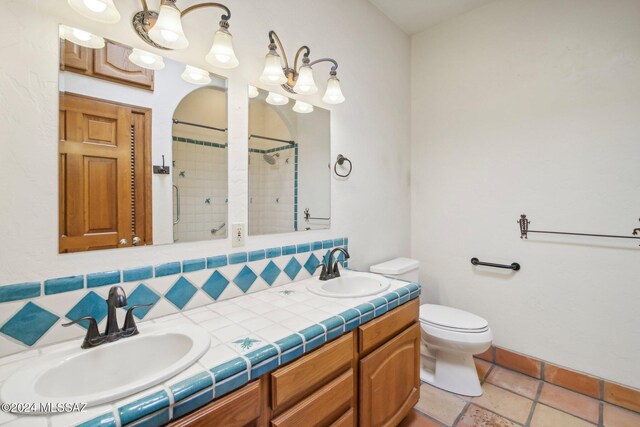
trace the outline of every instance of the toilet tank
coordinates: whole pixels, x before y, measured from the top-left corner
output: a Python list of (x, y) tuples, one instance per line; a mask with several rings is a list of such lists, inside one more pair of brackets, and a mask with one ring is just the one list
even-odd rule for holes
[(394, 278), (414, 282), (418, 282), (419, 278), (419, 261), (408, 258), (395, 258), (370, 267), (371, 272), (385, 275)]

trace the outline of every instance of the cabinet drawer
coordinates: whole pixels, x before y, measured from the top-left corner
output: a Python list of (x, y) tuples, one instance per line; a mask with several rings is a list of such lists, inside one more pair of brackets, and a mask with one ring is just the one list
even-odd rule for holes
[(356, 335), (352, 332), (334, 341), (325, 345), (300, 359), (278, 370), (271, 374), (272, 400), (272, 409), (277, 412), (304, 398), (312, 391), (327, 383), (352, 365), (354, 360), (354, 341)]
[(273, 420), (270, 424), (274, 427), (324, 426), (329, 426), (335, 423), (340, 426), (352, 425), (342, 419), (352, 407), (353, 409), (354, 384), (354, 374), (353, 368), (349, 370), (305, 399), (301, 402)]
[(337, 421), (332, 424), (331, 423), (331, 427), (354, 427), (355, 425), (355, 409), (351, 408), (341, 416)]
[(407, 303), (390, 311), (383, 316), (364, 325), (358, 327), (359, 337), (359, 351), (360, 357), (381, 345), (413, 323), (418, 321), (419, 315), (419, 300), (415, 299)]
[(213, 402), (196, 411), (177, 420), (170, 424), (171, 427), (181, 427), (185, 426), (194, 427), (204, 427), (217, 425), (228, 427), (243, 427), (256, 424), (262, 412), (261, 389), (261, 380), (258, 380), (238, 390), (227, 396)]

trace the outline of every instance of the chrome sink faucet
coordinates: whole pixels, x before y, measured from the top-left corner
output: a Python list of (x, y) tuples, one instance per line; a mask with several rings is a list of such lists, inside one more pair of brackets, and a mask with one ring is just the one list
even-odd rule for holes
[(139, 308), (151, 306), (153, 304), (143, 304), (132, 306), (127, 310), (124, 324), (122, 329), (118, 328), (117, 315), (117, 308), (122, 308), (127, 306), (127, 299), (126, 294), (121, 286), (112, 286), (109, 291), (107, 301), (107, 316), (105, 332), (100, 335), (96, 319), (89, 316), (80, 318), (68, 323), (61, 325), (67, 327), (85, 320), (90, 324), (87, 329), (87, 333), (81, 346), (83, 349), (95, 347), (105, 343), (116, 341), (122, 338), (129, 337), (138, 334), (138, 330), (133, 315), (134, 310)]
[(336, 258), (334, 262), (334, 254), (337, 252), (341, 252), (345, 255), (345, 260), (350, 258), (348, 251), (341, 247), (337, 247), (331, 250), (325, 264), (325, 262), (322, 262), (316, 266), (316, 270), (318, 267), (322, 267), (321, 273), (319, 279), (324, 281), (339, 277), (340, 277), (339, 265), (342, 261)]

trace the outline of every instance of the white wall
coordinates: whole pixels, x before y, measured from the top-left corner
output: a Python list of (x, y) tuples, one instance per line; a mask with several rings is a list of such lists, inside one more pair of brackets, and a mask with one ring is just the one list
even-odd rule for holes
[[(531, 235), (528, 241), (520, 240), (516, 221), (522, 212), (532, 219), (531, 228), (630, 235), (640, 214), (640, 2), (636, 0), (503, 0), (492, 3), (412, 37), (412, 254), (421, 261), (421, 276), (427, 300), (466, 309), (487, 318), (496, 336), (494, 344), (640, 388), (638, 360), (640, 353), (640, 251), (637, 241)], [(485, 261), (507, 263), (520, 262), (523, 270), (512, 275), (494, 269), (472, 269), (469, 259), (475, 256)]]
[[(302, 43), (311, 46), (313, 59), (331, 55), (340, 62), (339, 74), (347, 102), (332, 108), (332, 159), (341, 153), (354, 160), (354, 172), (348, 181), (332, 180), (332, 229), (328, 230), (246, 238), (246, 249), (266, 247), (284, 242), (304, 242), (348, 234), (350, 250), (355, 255), (351, 266), (365, 268), (370, 264), (409, 251), (409, 39), (366, 0), (292, 1), (227, 0), (233, 14), (230, 23), (240, 67), (234, 70), (215, 70), (204, 61), (220, 13), (210, 9), (185, 17), (185, 30), (191, 44), (188, 50), (162, 53), (168, 58), (209, 69), (229, 78), (229, 223), (247, 222), (247, 84), (257, 84), (267, 50), (269, 29), (277, 30), (291, 55)], [(57, 26), (60, 22), (92, 31), (134, 47), (149, 49), (134, 33), (130, 26), (130, 18), (139, 6), (138, 2), (117, 2), (122, 18), (121, 23), (110, 25), (89, 22), (72, 11), (65, 0), (3, 0), (0, 21), (0, 84), (0, 181), (0, 235), (4, 236), (0, 249), (0, 285), (53, 277), (163, 262), (231, 251), (230, 239), (74, 254), (58, 255), (57, 206), (58, 49)], [(171, 206), (171, 177), (155, 175), (153, 180), (154, 228), (172, 219), (171, 209), (161, 213), (157, 206)], [(315, 67), (320, 92), (309, 99), (319, 105), (329, 68), (324, 64)], [(159, 165), (162, 154), (171, 153), (171, 140), (154, 143), (153, 162)], [(384, 196), (383, 204), (368, 191), (373, 186)], [(171, 227), (162, 227), (167, 239), (171, 239)], [(149, 1), (150, 7), (157, 8), (158, 1)], [(196, 2), (184, 0), (183, 8)]]

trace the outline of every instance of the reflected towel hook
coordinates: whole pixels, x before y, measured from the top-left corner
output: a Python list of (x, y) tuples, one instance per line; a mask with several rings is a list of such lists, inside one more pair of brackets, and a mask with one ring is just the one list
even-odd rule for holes
[[(334, 171), (336, 175), (343, 178), (347, 177), (351, 174), (352, 170), (352, 162), (341, 154), (339, 154), (335, 163), (334, 164)], [(339, 165), (343, 166), (344, 162), (348, 162), (349, 164), (349, 168), (347, 173), (345, 174), (340, 174), (337, 170), (337, 166)]]

